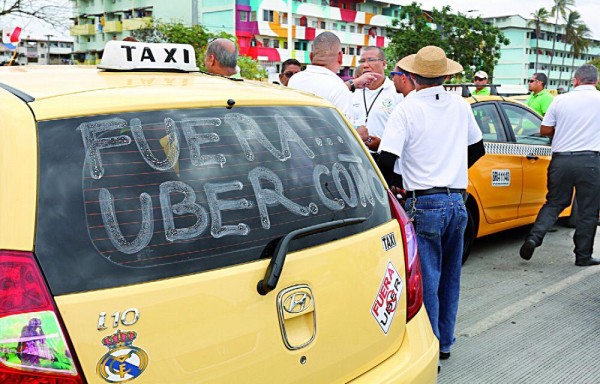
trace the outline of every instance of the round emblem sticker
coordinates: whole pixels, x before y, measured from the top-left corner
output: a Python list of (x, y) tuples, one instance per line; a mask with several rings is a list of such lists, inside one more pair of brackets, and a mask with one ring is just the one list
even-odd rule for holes
[(106, 381), (110, 383), (124, 383), (133, 380), (142, 374), (148, 365), (148, 354), (142, 349), (131, 345), (133, 341), (137, 336), (136, 332), (132, 331), (121, 332), (119, 329), (115, 334), (105, 337), (101, 343), (110, 349), (100, 360), (97, 365), (97, 373)]

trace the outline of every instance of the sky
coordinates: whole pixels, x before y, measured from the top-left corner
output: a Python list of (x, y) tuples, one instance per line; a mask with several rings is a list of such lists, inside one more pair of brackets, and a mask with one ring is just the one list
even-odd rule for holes
[[(531, 13), (538, 9), (543, 8), (550, 10), (554, 4), (554, 0), (481, 0), (477, 1), (471, 0), (414, 0), (421, 4), (422, 8), (428, 9), (435, 8), (440, 9), (445, 5), (450, 5), (454, 13), (455, 12), (467, 13), (474, 16), (488, 17), (513, 15), (517, 14), (529, 19)], [(600, 0), (575, 0), (575, 9), (581, 14), (581, 18), (592, 32), (594, 39), (600, 40)], [(412, 0), (406, 0), (400, 4), (409, 4), (413, 2)]]

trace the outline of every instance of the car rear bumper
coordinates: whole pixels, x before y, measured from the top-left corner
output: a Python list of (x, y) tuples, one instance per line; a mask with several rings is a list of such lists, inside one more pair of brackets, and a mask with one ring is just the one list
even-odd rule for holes
[(381, 384), (402, 383), (437, 383), (437, 369), (439, 353), (439, 344), (432, 331), (427, 314), (423, 306), (415, 317), (406, 325), (406, 331), (402, 345), (398, 351), (380, 364), (349, 383), (358, 384), (377, 383)]

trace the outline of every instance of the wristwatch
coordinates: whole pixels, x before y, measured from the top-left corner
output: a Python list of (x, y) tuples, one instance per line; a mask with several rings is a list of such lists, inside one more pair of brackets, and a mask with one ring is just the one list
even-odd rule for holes
[(350, 85), (350, 90), (351, 92), (355, 92), (356, 88), (354, 83), (353, 80), (349, 80), (348, 82)]

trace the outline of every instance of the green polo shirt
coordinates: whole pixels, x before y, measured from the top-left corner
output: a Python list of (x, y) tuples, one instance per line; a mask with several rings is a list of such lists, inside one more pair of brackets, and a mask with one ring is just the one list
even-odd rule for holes
[(544, 116), (549, 107), (552, 102), (554, 97), (545, 89), (536, 94), (531, 94), (527, 101), (527, 105), (541, 115)]
[(473, 90), (472, 95), (477, 96), (489, 96), (490, 94), (490, 88), (488, 87), (484, 87), (484, 88), (478, 91), (476, 88)]

